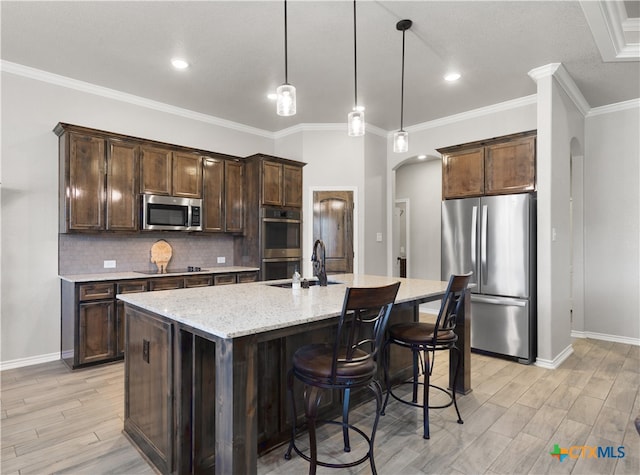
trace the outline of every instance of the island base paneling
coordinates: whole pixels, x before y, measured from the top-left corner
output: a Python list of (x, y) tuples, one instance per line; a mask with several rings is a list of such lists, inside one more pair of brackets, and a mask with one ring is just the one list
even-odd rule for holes
[[(219, 339), (126, 303), (127, 336), (125, 382), (125, 433), (161, 473), (226, 473), (223, 466), (216, 467), (216, 460), (228, 460), (232, 455), (216, 457), (217, 451), (237, 450), (237, 445), (254, 444), (258, 456), (289, 440), (291, 429), (291, 412), (287, 394), (287, 376), (294, 352), (300, 347), (310, 343), (335, 341), (336, 318), (232, 340)], [(233, 430), (234, 448), (228, 447), (216, 440), (216, 434), (229, 429), (235, 419), (233, 411), (247, 411), (248, 406), (254, 412), (246, 415), (247, 421), (256, 418), (257, 434), (251, 433), (250, 424)], [(411, 355), (392, 354), (391, 374), (397, 383), (411, 375)], [(342, 401), (339, 392), (326, 392), (322, 401), (320, 417), (330, 419), (340, 415)], [(392, 313), (391, 323), (416, 320), (418, 306), (397, 306)], [(368, 391), (354, 392), (351, 397), (354, 406), (372, 397)], [(303, 407), (303, 386), (296, 384), (294, 396), (299, 408)], [(223, 394), (242, 394), (241, 400), (225, 400)], [(255, 470), (255, 460), (245, 460), (248, 474)], [(217, 391), (217, 385), (223, 385), (222, 389), (236, 385), (236, 391)], [(232, 363), (226, 366), (223, 361), (233, 355)], [(302, 414), (298, 414), (300, 426), (303, 421)], [(379, 379), (383, 381), (381, 364)], [(221, 375), (216, 368), (225, 368)]]

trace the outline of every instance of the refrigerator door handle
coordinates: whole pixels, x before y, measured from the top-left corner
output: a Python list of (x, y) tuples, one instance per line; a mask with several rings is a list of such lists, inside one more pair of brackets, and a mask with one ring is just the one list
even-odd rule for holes
[(482, 208), (481, 227), (482, 225), (481, 234), (480, 250), (481, 272), (481, 283), (486, 285), (487, 281), (487, 275), (488, 271), (487, 260), (487, 237), (488, 215), (488, 206), (483, 204)]
[(503, 305), (520, 307), (524, 307), (528, 304), (526, 300), (516, 300), (512, 298), (507, 298), (491, 297), (472, 294), (471, 297), (471, 302), (489, 303), (487, 304)]
[(471, 262), (473, 270), (476, 271), (477, 269), (476, 257), (477, 235), (477, 217), (478, 207), (473, 205), (472, 211), (471, 234), (470, 247), (471, 245)]

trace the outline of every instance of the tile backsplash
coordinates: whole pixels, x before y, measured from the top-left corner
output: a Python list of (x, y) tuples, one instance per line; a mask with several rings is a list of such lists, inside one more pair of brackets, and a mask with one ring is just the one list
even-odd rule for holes
[[(135, 235), (104, 235), (59, 234), (59, 274), (64, 275), (89, 273), (139, 271), (156, 271), (156, 266), (150, 260), (151, 246), (159, 240), (166, 240), (172, 247), (172, 258), (168, 266), (169, 270), (197, 266), (204, 268), (234, 265), (234, 237), (229, 235), (211, 235), (168, 233), (146, 233)], [(116, 260), (116, 268), (104, 268), (104, 260)], [(225, 257), (225, 264), (217, 264), (217, 257)]]

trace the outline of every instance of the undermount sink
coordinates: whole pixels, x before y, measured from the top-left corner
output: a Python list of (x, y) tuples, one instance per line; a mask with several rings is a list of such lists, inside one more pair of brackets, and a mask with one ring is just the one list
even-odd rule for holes
[[(292, 282), (286, 282), (282, 283), (278, 283), (268, 284), (268, 285), (276, 287), (285, 288), (292, 288)], [(309, 288), (310, 287), (315, 286), (319, 286), (319, 281), (317, 280), (309, 280), (305, 282), (307, 283)], [(340, 282), (328, 281), (327, 284), (329, 285), (340, 284)], [(305, 287), (305, 283), (303, 280), (301, 283), (301, 288), (307, 288)]]

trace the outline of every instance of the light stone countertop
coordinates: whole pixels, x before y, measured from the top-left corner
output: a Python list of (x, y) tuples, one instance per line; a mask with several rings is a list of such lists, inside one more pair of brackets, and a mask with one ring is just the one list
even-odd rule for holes
[(284, 328), (321, 320), (339, 315), (342, 309), (346, 287), (380, 287), (400, 280), (401, 284), (395, 303), (432, 300), (442, 295), (446, 289), (447, 282), (353, 274), (329, 275), (329, 281), (340, 283), (324, 287), (312, 286), (307, 289), (294, 290), (270, 285), (288, 280), (182, 289), (117, 295), (117, 299), (216, 336), (227, 339)]
[(149, 274), (142, 272), (136, 272), (132, 271), (126, 272), (95, 273), (85, 274), (59, 275), (60, 279), (71, 282), (77, 283), (101, 281), (143, 279), (186, 275), (215, 274), (247, 272), (259, 271), (259, 268), (255, 267), (228, 266), (226, 267), (220, 267), (204, 268), (200, 271), (189, 271), (171, 272), (164, 274)]

